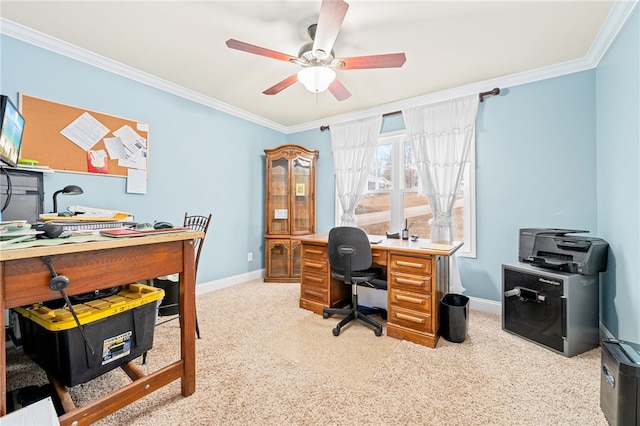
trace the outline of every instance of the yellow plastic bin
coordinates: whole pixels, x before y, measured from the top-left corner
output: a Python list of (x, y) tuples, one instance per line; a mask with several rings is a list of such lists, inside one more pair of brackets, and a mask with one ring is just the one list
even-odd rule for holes
[(157, 301), (164, 297), (164, 290), (143, 284), (130, 284), (122, 287), (121, 291), (114, 295), (80, 304), (72, 305), (94, 351), (92, 355), (68, 307), (53, 309), (40, 305), (14, 308), (19, 313), (24, 352), (49, 374), (66, 386), (74, 386), (88, 381), (113, 369), (141, 355), (152, 348), (156, 314)]

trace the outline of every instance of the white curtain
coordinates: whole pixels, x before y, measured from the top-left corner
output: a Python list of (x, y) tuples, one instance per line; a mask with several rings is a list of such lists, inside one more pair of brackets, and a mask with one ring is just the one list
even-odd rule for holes
[(375, 152), (380, 131), (382, 116), (377, 116), (349, 122), (331, 125), (331, 142), (334, 161), (334, 170), (339, 201), (343, 211), (340, 221), (340, 226), (356, 226), (355, 210), (364, 191), (370, 169), (373, 165)]
[(469, 161), (469, 153), (475, 138), (475, 124), (478, 105), (478, 94), (461, 98), (408, 109), (402, 111), (409, 140), (411, 141), (416, 165), (423, 187), (423, 193), (427, 196), (435, 218), (431, 225), (431, 240), (453, 240), (452, 212), (456, 198), (460, 191), (464, 168)]

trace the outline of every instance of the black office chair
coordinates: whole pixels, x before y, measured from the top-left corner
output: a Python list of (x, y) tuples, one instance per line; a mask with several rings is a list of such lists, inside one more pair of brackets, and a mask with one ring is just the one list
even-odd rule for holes
[(372, 250), (367, 234), (362, 229), (354, 227), (335, 227), (329, 232), (328, 243), (328, 254), (332, 277), (338, 279), (351, 286), (351, 308), (323, 308), (323, 315), (325, 319), (334, 314), (345, 315), (332, 331), (335, 337), (339, 335), (342, 327), (354, 320), (360, 320), (372, 326), (376, 336), (381, 336), (383, 326), (367, 315), (379, 314), (386, 320), (386, 309), (359, 307), (357, 289), (358, 285), (364, 285), (378, 289), (387, 289), (387, 283), (383, 274), (382, 268), (372, 267)]

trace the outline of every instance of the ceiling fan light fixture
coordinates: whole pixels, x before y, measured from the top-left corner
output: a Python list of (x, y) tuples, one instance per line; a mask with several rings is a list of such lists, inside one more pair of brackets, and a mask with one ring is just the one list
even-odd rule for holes
[(297, 74), (298, 81), (300, 81), (308, 91), (315, 93), (321, 93), (328, 89), (329, 85), (336, 79), (336, 72), (330, 68), (322, 66), (311, 66), (301, 69)]

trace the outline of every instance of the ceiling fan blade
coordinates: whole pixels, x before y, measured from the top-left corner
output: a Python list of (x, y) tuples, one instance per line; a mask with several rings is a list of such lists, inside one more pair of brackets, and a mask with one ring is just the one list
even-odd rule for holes
[(393, 54), (387, 54), (355, 57), (339, 58), (338, 61), (343, 61), (344, 66), (340, 67), (341, 70), (377, 68), (391, 68), (402, 67), (406, 60), (406, 57), (404, 53), (395, 53)]
[(279, 82), (273, 86), (263, 91), (264, 94), (269, 95), (274, 95), (285, 89), (293, 84), (298, 81), (297, 78), (297, 73), (290, 76)]
[(330, 85), (328, 89), (338, 101), (342, 101), (350, 97), (352, 95), (341, 82), (336, 78)]
[(285, 61), (289, 61), (297, 59), (299, 58), (282, 53), (247, 43), (234, 39), (230, 39), (226, 41), (227, 47), (238, 50), (279, 60)]
[(321, 50), (330, 54), (349, 6), (348, 4), (341, 0), (323, 0), (321, 7), (314, 39), (313, 51)]

